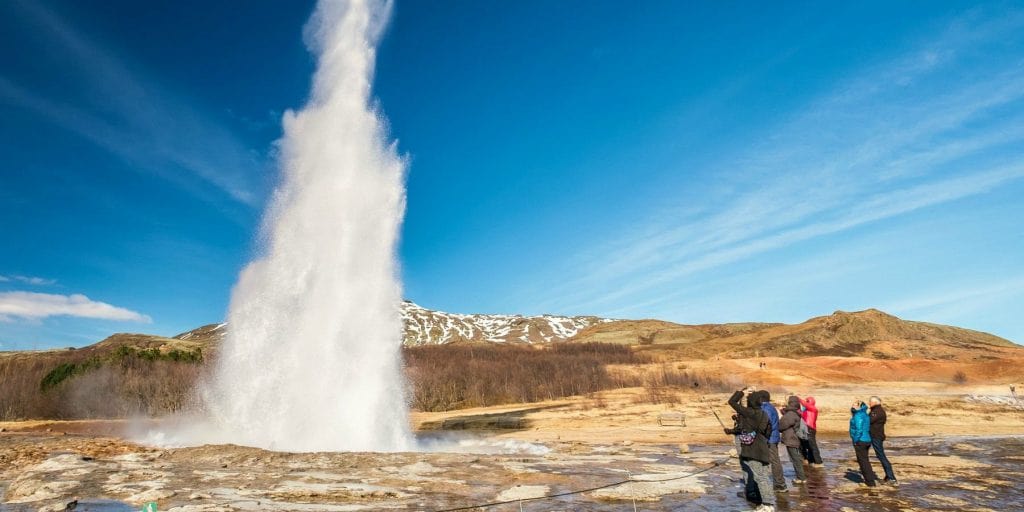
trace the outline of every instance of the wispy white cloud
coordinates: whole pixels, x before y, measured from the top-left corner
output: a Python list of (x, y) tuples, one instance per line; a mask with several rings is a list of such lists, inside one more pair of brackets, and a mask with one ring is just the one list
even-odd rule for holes
[(1024, 178), (1024, 165), (1003, 169), (998, 169), (981, 174), (957, 178), (874, 196), (862, 204), (848, 209), (834, 218), (825, 221), (811, 222), (760, 237), (749, 238), (742, 243), (721, 249), (709, 251), (658, 269), (649, 275), (583, 304), (583, 308), (598, 306), (606, 302), (617, 300), (702, 271), (732, 263), (766, 252), (818, 237), (833, 234), (873, 222), (908, 213), (923, 208), (987, 192), (1005, 182)]
[(16, 319), (39, 320), (55, 316), (68, 316), (86, 318), (151, 323), (151, 317), (132, 310), (93, 300), (82, 294), (63, 295), (18, 291), (0, 292), (0, 321), (12, 321)]
[[(735, 157), (722, 159), (715, 169), (706, 169), (725, 190), (709, 190), (707, 196), (716, 198), (714, 206), (692, 210), (710, 212), (681, 218), (653, 211), (651, 221), (591, 246), (575, 257), (564, 284), (545, 291), (548, 301), (540, 301), (544, 310), (579, 312), (618, 310), (639, 303), (651, 305), (678, 296), (688, 283), (686, 277), (824, 236), (980, 194), (1024, 178), (1023, 154), (1012, 147), (1024, 147), (1024, 115), (1019, 107), (1024, 98), (1024, 62), (1005, 62), (973, 68), (969, 79), (962, 76), (963, 55), (1024, 28), (1024, 16), (1009, 16), (993, 21), (980, 21), (970, 12), (968, 21), (956, 20), (945, 33), (884, 63), (862, 70), (764, 134), (763, 142), (751, 148), (736, 148)], [(661, 290), (669, 283), (677, 287), (667, 295)]]
[(977, 304), (981, 300), (997, 300), (1007, 295), (1020, 293), (1024, 292), (1024, 276), (1010, 277), (1000, 281), (969, 285), (962, 287), (933, 290), (926, 293), (904, 298), (886, 305), (887, 310), (895, 313), (909, 315), (931, 312), (940, 308), (953, 307), (961, 309), (967, 304)]
[(63, 73), (73, 74), (86, 99), (86, 104), (72, 104), (44, 96), (33, 89), (0, 76), (0, 100), (29, 111), (87, 140), (129, 163), (133, 169), (155, 174), (197, 194), (195, 178), (219, 189), (237, 202), (254, 205), (259, 199), (256, 187), (263, 157), (248, 148), (228, 129), (179, 96), (165, 90), (157, 83), (130, 69), (108, 49), (91, 40), (44, 6), (33, 2), (17, 3), (20, 13), (43, 31), (47, 38), (59, 46), (64, 60), (51, 63)]
[(0, 282), (9, 282), (14, 281), (36, 286), (47, 286), (56, 284), (57, 280), (33, 276), (13, 275), (8, 276), (0, 275)]

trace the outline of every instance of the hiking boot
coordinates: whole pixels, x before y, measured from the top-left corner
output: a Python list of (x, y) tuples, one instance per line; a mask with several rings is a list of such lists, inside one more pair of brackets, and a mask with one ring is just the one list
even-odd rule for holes
[(895, 487), (899, 487), (899, 483), (897, 480), (893, 479), (886, 478), (883, 480), (883, 484), (884, 484)]
[(795, 479), (791, 482), (795, 485), (804, 484), (806, 483), (806, 480), (800, 479)]

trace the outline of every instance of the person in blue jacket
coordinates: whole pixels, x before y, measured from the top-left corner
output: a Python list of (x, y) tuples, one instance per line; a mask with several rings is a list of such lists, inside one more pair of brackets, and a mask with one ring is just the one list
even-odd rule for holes
[(781, 440), (780, 432), (778, 427), (779, 419), (778, 409), (771, 403), (771, 397), (769, 391), (765, 390), (759, 391), (762, 402), (761, 408), (769, 418), (771, 426), (771, 434), (768, 440), (770, 461), (774, 491), (783, 491), (787, 490), (787, 485), (783, 474), (783, 470), (779, 454), (779, 444)]
[(867, 412), (869, 407), (863, 402), (858, 400), (853, 403), (851, 410), (851, 415), (849, 432), (853, 443), (856, 456), (864, 482), (868, 487), (875, 487), (877, 479), (869, 460), (869, 450), (872, 445), (872, 440), (870, 434), (870, 418)]

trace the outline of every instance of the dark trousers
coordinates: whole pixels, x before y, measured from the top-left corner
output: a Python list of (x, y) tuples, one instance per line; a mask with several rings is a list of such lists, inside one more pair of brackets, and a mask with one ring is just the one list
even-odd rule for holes
[(769, 464), (754, 460), (745, 460), (741, 458), (741, 467), (745, 474), (745, 493), (747, 500), (757, 504), (776, 505), (776, 500), (775, 495), (770, 483), (770, 471)]
[(804, 457), (809, 463), (816, 464), (821, 464), (823, 463), (818, 446), (816, 442), (816, 430), (808, 428), (808, 440), (801, 440), (801, 451)]
[(783, 475), (783, 470), (779, 453), (779, 448), (778, 443), (768, 443), (771, 475), (774, 487), (780, 489), (786, 487), (786, 482)]
[(876, 456), (880, 462), (885, 472), (885, 476), (888, 480), (895, 481), (896, 479), (893, 472), (891, 464), (885, 453), (883, 445), (884, 441), (877, 439), (872, 439), (872, 446)]
[(795, 473), (797, 480), (806, 480), (806, 478), (803, 467), (803, 463), (799, 448), (786, 446), (787, 452)]
[(877, 478), (869, 461), (869, 450), (871, 447), (871, 443), (857, 442), (854, 445), (856, 456), (864, 482), (869, 486), (875, 486)]

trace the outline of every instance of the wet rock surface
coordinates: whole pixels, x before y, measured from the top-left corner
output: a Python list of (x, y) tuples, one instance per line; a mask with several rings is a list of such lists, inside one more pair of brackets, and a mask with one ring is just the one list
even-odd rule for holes
[[(518, 510), (520, 499), (524, 510), (622, 510), (635, 502), (638, 510), (747, 510), (751, 507), (737, 494), (742, 488), (737, 460), (728, 456), (730, 445), (692, 445), (686, 454), (677, 445), (591, 445), (576, 443), (549, 444), (550, 452), (516, 453), (281, 453), (230, 445), (158, 450), (114, 439), (27, 433), (5, 433), (0, 436), (0, 511), (60, 510), (77, 497), (77, 510), (115, 511), (138, 510), (143, 503), (155, 501), (163, 511), (295, 510), (300, 511), (435, 510), (495, 502), (512, 502), (487, 510)], [(886, 444), (901, 486), (869, 489), (860, 484), (852, 449), (844, 442), (823, 442), (826, 465), (807, 469), (808, 483), (792, 485), (792, 467), (782, 455), (791, 490), (778, 494), (778, 510), (818, 511), (949, 510), (1016, 510), (1024, 498), (1024, 437), (995, 438), (943, 437), (894, 439)], [(593, 491), (537, 500), (533, 498), (598, 487)], [(487, 446), (486, 438), (473, 446)]]

